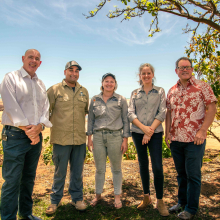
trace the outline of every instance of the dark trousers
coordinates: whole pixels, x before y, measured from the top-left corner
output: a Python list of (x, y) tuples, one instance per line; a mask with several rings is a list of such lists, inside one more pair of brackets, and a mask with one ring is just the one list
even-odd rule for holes
[(144, 193), (145, 194), (150, 194), (150, 183), (149, 168), (149, 164), (147, 148), (148, 147), (150, 154), (152, 166), (154, 177), (154, 184), (156, 192), (156, 196), (158, 200), (163, 198), (163, 186), (164, 178), (163, 174), (162, 155), (162, 132), (153, 134), (148, 144), (142, 145), (143, 134), (132, 132), (132, 136), (135, 146), (137, 150), (140, 172)]
[(69, 194), (71, 195), (72, 201), (76, 202), (77, 201), (82, 201), (83, 199), (83, 170), (84, 162), (86, 155), (86, 144), (76, 145), (68, 145), (64, 146), (62, 145), (54, 144), (53, 147), (53, 160), (55, 167), (54, 178), (51, 196), (50, 194), (52, 204), (58, 204), (62, 198), (63, 197), (63, 193), (65, 182), (66, 175), (67, 171), (68, 161), (70, 164), (70, 175)]
[(27, 136), (24, 131), (16, 131), (8, 129), (3, 128), (2, 134), (3, 133), (7, 135), (7, 141), (2, 141), (3, 145), (4, 158), (2, 170), (2, 175), (5, 181), (2, 187), (1, 196), (1, 220), (16, 220), (16, 215), (18, 210), (20, 216), (27, 216), (32, 214), (32, 207), (33, 203), (32, 199), (32, 195), (37, 166), (42, 147), (42, 134), (40, 134), (40, 142), (35, 145), (30, 145), (31, 141)]
[(177, 179), (179, 188), (178, 193), (178, 203), (183, 204), (181, 205), (186, 205), (185, 210), (194, 215), (197, 212), (199, 204), (199, 199), (201, 188), (201, 170), (203, 159), (205, 149), (206, 141), (200, 145), (195, 145), (194, 142), (185, 143), (183, 142), (173, 141), (170, 145), (172, 154), (177, 172), (178, 174)]

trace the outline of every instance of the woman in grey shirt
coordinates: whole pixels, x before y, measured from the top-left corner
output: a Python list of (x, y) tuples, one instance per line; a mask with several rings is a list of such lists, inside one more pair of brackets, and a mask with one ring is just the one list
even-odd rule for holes
[[(125, 98), (119, 95), (114, 92), (117, 88), (117, 84), (114, 74), (108, 73), (102, 76), (102, 86), (101, 88), (102, 92), (98, 95), (94, 96), (91, 101), (89, 109), (88, 122), (88, 128), (87, 132), (88, 138), (88, 149), (93, 152), (96, 168), (96, 173), (95, 177), (96, 185), (96, 197), (91, 201), (91, 206), (94, 206), (100, 201), (105, 179), (106, 163), (106, 158), (108, 154), (111, 164), (111, 168), (113, 176), (114, 191), (115, 197), (115, 208), (118, 209), (122, 207), (122, 204), (120, 199), (122, 184), (122, 174), (121, 167), (122, 155), (127, 151), (128, 143), (128, 138), (130, 135), (129, 122), (127, 117), (128, 109), (127, 102)], [(93, 136), (93, 142), (92, 139), (92, 134)]]
[(129, 107), (128, 111), (128, 115), (129, 121), (133, 123), (131, 129), (132, 133), (132, 137), (137, 150), (140, 169), (140, 173), (144, 192), (144, 198), (140, 205), (136, 208), (143, 210), (151, 203), (150, 192), (149, 164), (148, 158), (147, 147), (148, 147), (150, 153), (153, 172), (154, 174), (154, 184), (156, 192), (157, 202), (157, 208), (162, 216), (167, 216), (169, 215), (168, 211), (163, 202), (163, 182), (164, 180), (162, 162), (162, 144), (163, 128), (161, 123), (164, 121), (165, 117), (166, 104), (165, 93), (164, 89), (153, 84), (154, 73), (154, 69), (152, 65), (147, 63), (140, 66), (139, 70), (140, 88), (133, 91), (131, 95)]

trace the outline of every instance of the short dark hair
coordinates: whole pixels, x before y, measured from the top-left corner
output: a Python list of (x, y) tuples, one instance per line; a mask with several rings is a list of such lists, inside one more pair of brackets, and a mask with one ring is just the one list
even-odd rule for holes
[(181, 60), (188, 60), (190, 62), (191, 66), (192, 67), (193, 67), (192, 62), (192, 60), (187, 57), (182, 57), (178, 59), (175, 64), (176, 66), (176, 70), (178, 67), (178, 65)]

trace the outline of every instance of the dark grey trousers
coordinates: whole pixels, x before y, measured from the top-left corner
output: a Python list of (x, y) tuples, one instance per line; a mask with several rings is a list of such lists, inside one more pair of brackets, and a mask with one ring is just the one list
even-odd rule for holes
[(69, 192), (71, 196), (73, 202), (84, 200), (83, 199), (83, 170), (84, 162), (86, 154), (86, 144), (78, 145), (68, 145), (64, 146), (56, 144), (54, 144), (53, 147), (53, 161), (55, 166), (54, 179), (51, 196), (51, 203), (54, 204), (58, 204), (62, 198), (63, 197), (63, 193), (66, 175), (68, 163), (69, 160), (70, 166), (70, 177)]

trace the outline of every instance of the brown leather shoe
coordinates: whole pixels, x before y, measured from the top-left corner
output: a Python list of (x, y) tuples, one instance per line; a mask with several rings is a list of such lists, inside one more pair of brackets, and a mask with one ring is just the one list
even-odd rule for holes
[(140, 210), (144, 210), (149, 204), (151, 204), (152, 201), (151, 200), (150, 195), (144, 195), (144, 197), (143, 201), (139, 204), (137, 208)]
[(164, 203), (162, 199), (158, 199), (157, 202), (157, 208), (161, 216), (169, 216), (169, 213), (167, 208)]
[(61, 203), (57, 204), (52, 204), (47, 208), (46, 213), (47, 215), (51, 215), (55, 213), (58, 207), (61, 206)]

